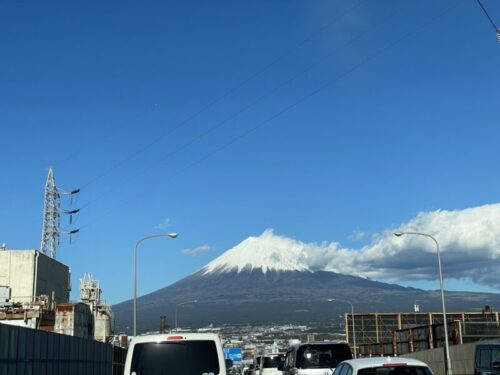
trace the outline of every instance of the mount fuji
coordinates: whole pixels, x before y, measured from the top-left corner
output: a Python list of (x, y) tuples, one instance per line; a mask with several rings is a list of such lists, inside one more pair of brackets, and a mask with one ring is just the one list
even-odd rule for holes
[[(158, 330), (159, 315), (166, 315), (168, 323), (173, 324), (176, 306), (180, 303), (197, 300), (196, 304), (187, 304), (182, 307), (182, 317), (178, 326), (203, 326), (209, 324), (243, 324), (325, 322), (347, 311), (349, 306), (341, 302), (333, 303), (326, 301), (332, 298), (352, 301), (357, 312), (411, 311), (415, 300), (425, 301), (426, 311), (440, 311), (440, 295), (438, 291), (429, 291), (380, 282), (361, 277), (321, 270), (319, 265), (311, 267), (315, 262), (311, 253), (305, 250), (303, 243), (274, 235), (272, 231), (265, 231), (261, 236), (248, 238), (209, 263), (193, 274), (171, 285), (138, 298), (138, 331)], [(500, 306), (500, 295), (491, 293), (446, 292), (448, 311), (479, 310), (487, 304)], [(131, 326), (132, 306), (133, 301), (129, 300), (113, 306), (117, 330), (124, 331)]]

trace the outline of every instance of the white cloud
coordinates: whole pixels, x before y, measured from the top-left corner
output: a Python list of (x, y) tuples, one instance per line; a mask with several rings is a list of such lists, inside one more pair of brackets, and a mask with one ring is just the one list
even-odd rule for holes
[(191, 256), (196, 257), (206, 253), (212, 250), (212, 247), (208, 245), (204, 245), (194, 248), (188, 248), (181, 250), (181, 254), (188, 256)]
[(364, 239), (366, 235), (366, 233), (359, 230), (354, 230), (348, 237), (349, 240), (354, 241), (360, 241)]
[[(416, 217), (405, 223), (373, 236), (370, 244), (359, 249), (345, 248), (338, 243), (305, 243), (272, 233), (277, 248), (293, 245), (302, 249), (298, 256), (300, 263), (312, 270), (327, 270), (345, 274), (351, 274), (391, 282), (418, 280), (437, 280), (437, 258), (435, 244), (431, 239), (420, 236), (410, 235), (395, 237), (392, 232), (403, 231), (423, 232), (435, 236), (441, 247), (443, 273), (445, 278), (462, 279), (467, 278), (478, 284), (500, 289), (500, 217), (500, 204), (493, 204), (461, 210), (441, 210), (419, 213)], [(262, 234), (269, 236), (269, 230)]]
[(493, 204), (461, 210), (441, 210), (430, 212), (421, 212), (415, 218), (393, 230), (389, 230), (381, 234), (372, 244), (352, 253), (353, 257), (344, 260), (351, 268), (370, 277), (392, 281), (407, 280), (434, 280), (437, 276), (437, 258), (435, 244), (431, 239), (420, 236), (408, 235), (397, 238), (392, 233), (398, 231), (412, 231), (421, 232), (433, 235), (439, 242), (442, 252), (442, 265), (445, 278), (468, 278), (477, 283), (500, 288), (500, 281), (496, 275), (500, 270), (500, 224), (500, 204)]
[(167, 229), (171, 224), (171, 219), (169, 218), (165, 218), (163, 221), (155, 226), (154, 225), (154, 229), (163, 230)]

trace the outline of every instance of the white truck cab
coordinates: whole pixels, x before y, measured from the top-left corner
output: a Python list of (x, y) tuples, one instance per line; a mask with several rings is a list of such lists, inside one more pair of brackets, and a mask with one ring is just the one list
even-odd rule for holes
[(191, 375), (195, 374), (204, 375), (227, 375), (221, 340), (216, 334), (208, 333), (175, 333), (173, 334), (161, 334), (137, 336), (132, 339), (126, 358), (124, 375)]

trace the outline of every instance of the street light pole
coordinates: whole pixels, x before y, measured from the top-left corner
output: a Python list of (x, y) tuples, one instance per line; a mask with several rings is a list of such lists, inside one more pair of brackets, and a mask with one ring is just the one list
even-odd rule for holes
[(352, 318), (351, 320), (352, 324), (353, 340), (354, 357), (355, 359), (357, 358), (356, 345), (355, 323), (354, 322), (354, 309), (353, 305), (349, 300), (339, 299), (333, 298), (335, 299), (328, 299), (329, 302), (338, 301), (348, 303), (351, 307), (351, 314)]
[(178, 307), (182, 305), (193, 303), (197, 303), (199, 301), (197, 300), (193, 300), (191, 301), (187, 301), (177, 304), (175, 310), (175, 328), (176, 332), (178, 328)]
[(134, 250), (134, 282), (133, 289), (134, 287), (133, 310), (133, 332), (134, 338), (137, 334), (137, 251), (139, 244), (143, 241), (147, 239), (159, 237), (166, 237), (175, 238), (179, 235), (176, 233), (169, 233), (165, 234), (158, 234), (146, 236), (138, 240), (135, 245)]
[(447, 366), (447, 375), (452, 375), (451, 358), (450, 360), (449, 345), (447, 325), (447, 320), (445, 304), (444, 291), (442, 271), (440, 251), (440, 247), (438, 242), (436, 238), (429, 234), (418, 232), (397, 232), (393, 235), (400, 237), (407, 234), (410, 235), (416, 235), (423, 236), (429, 238), (433, 240), (435, 244), (437, 252), (440, 284), (441, 300), (442, 304), (443, 320), (445, 340), (446, 362)]

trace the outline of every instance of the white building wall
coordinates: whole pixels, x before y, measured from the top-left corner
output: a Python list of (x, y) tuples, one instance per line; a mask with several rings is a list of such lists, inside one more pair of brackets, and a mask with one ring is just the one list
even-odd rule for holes
[(0, 251), (0, 285), (10, 287), (11, 289), (11, 297), (13, 302), (32, 302), (33, 297), (34, 285), (35, 261), (35, 250), (26, 250), (20, 251), (7, 250), (3, 251)]
[(12, 302), (28, 303), (33, 302), (35, 296), (46, 295), (51, 296), (53, 290), (55, 294), (55, 299), (57, 303), (64, 303), (69, 301), (69, 268), (65, 265), (43, 254), (36, 250), (0, 250), (0, 286), (7, 286), (11, 288), (11, 294)]

